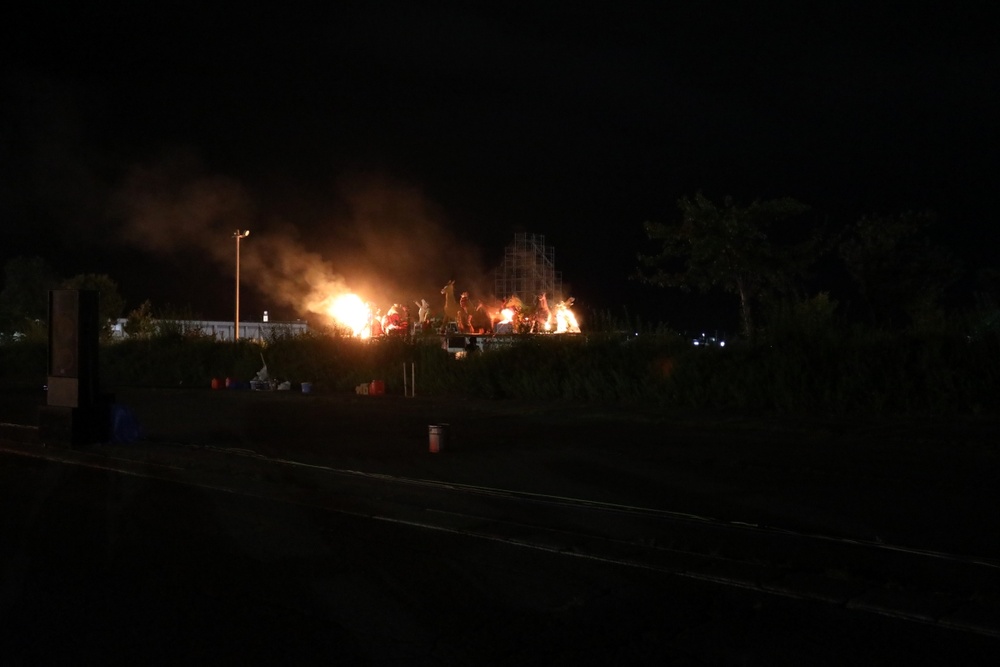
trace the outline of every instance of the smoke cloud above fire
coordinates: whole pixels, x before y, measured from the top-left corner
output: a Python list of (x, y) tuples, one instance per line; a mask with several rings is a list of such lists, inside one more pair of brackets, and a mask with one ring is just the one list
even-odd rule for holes
[[(191, 154), (180, 154), (152, 163), (133, 167), (113, 199), (114, 216), (120, 221), (123, 241), (159, 257), (202, 255), (222, 273), (232, 271), (235, 260), (235, 231), (249, 229), (251, 234), (240, 242), (241, 284), (302, 315), (317, 314), (324, 317), (333, 298), (353, 292), (383, 312), (394, 303), (405, 305), (415, 314), (416, 302), (426, 298), (437, 310), (443, 305), (440, 288), (454, 278), (457, 288), (485, 301), (492, 299), (492, 267), (474, 245), (456, 236), (443, 212), (416, 187), (384, 176), (352, 176), (331, 184), (328, 198), (309, 207), (270, 204), (266, 211), (250, 188), (229, 176), (207, 173), (199, 159)], [(308, 219), (296, 220), (294, 211), (309, 208)]]

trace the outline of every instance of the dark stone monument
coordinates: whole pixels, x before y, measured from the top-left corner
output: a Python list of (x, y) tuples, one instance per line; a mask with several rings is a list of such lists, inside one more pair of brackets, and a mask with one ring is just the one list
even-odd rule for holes
[(106, 441), (108, 436), (109, 404), (100, 394), (98, 361), (100, 324), (98, 309), (98, 292), (91, 290), (54, 290), (49, 292), (49, 337), (47, 394), (46, 405), (40, 410), (39, 437), (43, 444), (70, 447)]

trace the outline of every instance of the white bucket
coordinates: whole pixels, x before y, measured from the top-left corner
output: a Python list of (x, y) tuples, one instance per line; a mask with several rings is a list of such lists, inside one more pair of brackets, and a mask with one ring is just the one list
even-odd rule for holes
[(445, 447), (447, 440), (448, 424), (441, 424), (437, 425), (429, 425), (429, 449), (430, 453), (438, 453)]

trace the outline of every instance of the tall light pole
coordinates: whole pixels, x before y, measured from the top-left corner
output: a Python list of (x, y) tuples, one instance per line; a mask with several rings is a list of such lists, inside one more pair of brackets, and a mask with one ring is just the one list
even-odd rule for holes
[(234, 341), (238, 340), (239, 336), (239, 328), (240, 274), (240, 243), (241, 239), (245, 238), (251, 233), (249, 229), (242, 232), (237, 229), (232, 236), (236, 242), (236, 270), (235, 293), (235, 309), (234, 332)]

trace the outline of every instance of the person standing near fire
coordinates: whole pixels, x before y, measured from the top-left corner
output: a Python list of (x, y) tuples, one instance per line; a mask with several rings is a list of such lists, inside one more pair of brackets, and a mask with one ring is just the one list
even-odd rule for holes
[(471, 314), (469, 310), (469, 292), (463, 291), (460, 297), (458, 310), (456, 314), (456, 318), (458, 326), (460, 332), (467, 333), (475, 332), (472, 325)]

